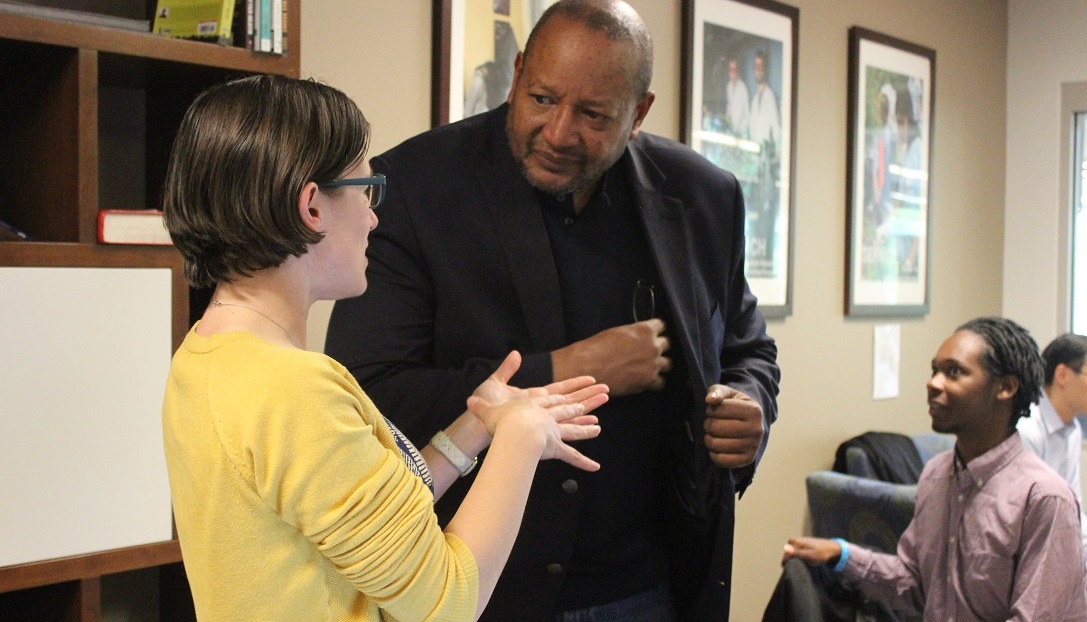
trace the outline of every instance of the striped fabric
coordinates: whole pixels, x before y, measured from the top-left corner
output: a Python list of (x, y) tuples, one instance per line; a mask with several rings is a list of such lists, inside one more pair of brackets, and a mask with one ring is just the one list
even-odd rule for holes
[(386, 416), (385, 421), (389, 427), (405, 464), (412, 473), (421, 478), (433, 495), (434, 491), (433, 480), (427, 464), (417, 448), (413, 444)]

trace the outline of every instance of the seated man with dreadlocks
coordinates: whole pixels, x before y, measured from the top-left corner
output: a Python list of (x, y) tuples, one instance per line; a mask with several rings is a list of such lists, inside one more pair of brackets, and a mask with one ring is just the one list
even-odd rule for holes
[(797, 557), (810, 564), (829, 564), (868, 597), (906, 613), (923, 613), (925, 621), (1053, 620), (1086, 621), (1084, 554), (1079, 542), (1079, 510), (1071, 488), (1037, 456), (1024, 449), (1015, 424), (1040, 397), (1043, 367), (1037, 344), (1024, 328), (1003, 318), (979, 318), (962, 325), (942, 344), (932, 361), (932, 373), (927, 385), (929, 412), (935, 432), (956, 434), (955, 449), (931, 458), (921, 475), (913, 520), (898, 542), (897, 555), (875, 553), (839, 539), (792, 538), (785, 547), (784, 559)]

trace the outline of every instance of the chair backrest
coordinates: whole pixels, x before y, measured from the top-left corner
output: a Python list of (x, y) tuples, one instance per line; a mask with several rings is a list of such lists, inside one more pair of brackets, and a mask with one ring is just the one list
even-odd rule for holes
[(881, 552), (892, 553), (896, 550), (898, 538), (912, 519), (916, 496), (917, 485), (896, 484), (829, 471), (817, 471), (807, 475), (806, 484), (813, 535), (826, 538), (838, 537)]
[(955, 440), (955, 435), (931, 432), (910, 436), (917, 449), (922, 462), (926, 463), (935, 455), (954, 448)]

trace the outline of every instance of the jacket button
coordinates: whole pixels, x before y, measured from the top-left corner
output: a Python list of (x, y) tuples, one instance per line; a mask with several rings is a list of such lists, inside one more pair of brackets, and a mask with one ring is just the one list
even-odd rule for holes
[(558, 576), (562, 574), (564, 569), (562, 565), (558, 563), (553, 563), (548, 565), (546, 569), (548, 573), (553, 576)]
[(579, 487), (578, 482), (573, 479), (568, 479), (562, 482), (561, 486), (564, 492), (569, 493), (574, 493), (578, 491)]

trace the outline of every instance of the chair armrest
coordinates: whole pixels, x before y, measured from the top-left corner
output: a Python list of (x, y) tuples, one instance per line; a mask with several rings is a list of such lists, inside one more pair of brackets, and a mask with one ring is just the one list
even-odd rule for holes
[(879, 479), (868, 455), (864, 450), (858, 447), (848, 447), (845, 452), (846, 460), (846, 473), (851, 475), (873, 479)]

